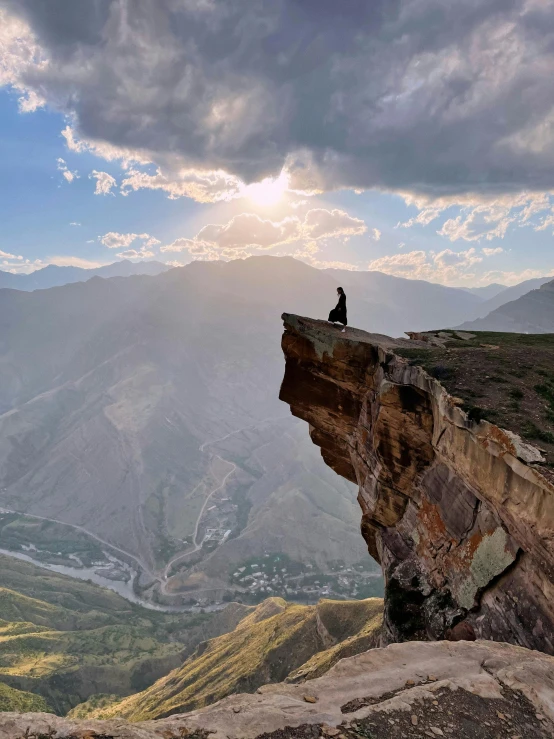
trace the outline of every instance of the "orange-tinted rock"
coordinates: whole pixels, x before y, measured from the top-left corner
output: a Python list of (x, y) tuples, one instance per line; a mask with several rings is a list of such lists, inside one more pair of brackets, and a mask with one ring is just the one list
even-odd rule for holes
[(484, 421), (473, 423), (439, 382), (394, 353), (396, 347), (417, 345), (417, 341), (397, 340), (348, 328), (344, 335), (328, 323), (284, 314), (285, 330), (282, 345), (287, 363), (280, 398), (289, 404), (294, 415), (309, 422), (311, 439), (321, 448), (323, 460), (339, 474), (359, 484), (359, 501), (362, 512), (361, 529), (371, 555), (382, 564), (386, 584), (385, 630), (387, 640), (494, 638), (554, 654), (554, 484), (540, 463), (541, 453), (513, 434)]

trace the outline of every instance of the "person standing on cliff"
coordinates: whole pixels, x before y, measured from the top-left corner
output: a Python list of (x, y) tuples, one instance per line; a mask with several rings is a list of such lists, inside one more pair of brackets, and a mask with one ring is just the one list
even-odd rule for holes
[(330, 312), (328, 321), (332, 323), (338, 322), (343, 324), (342, 332), (345, 332), (347, 320), (346, 296), (342, 287), (338, 287), (337, 290), (338, 298), (338, 302), (335, 308)]

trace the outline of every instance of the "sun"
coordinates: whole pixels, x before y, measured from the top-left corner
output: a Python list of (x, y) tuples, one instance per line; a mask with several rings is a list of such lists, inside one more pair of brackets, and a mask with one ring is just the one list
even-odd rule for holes
[(244, 196), (248, 198), (253, 202), (261, 206), (270, 206), (275, 205), (280, 202), (288, 188), (289, 184), (289, 177), (287, 173), (283, 171), (278, 177), (274, 178), (270, 177), (266, 178), (259, 182), (248, 185), (244, 188)]

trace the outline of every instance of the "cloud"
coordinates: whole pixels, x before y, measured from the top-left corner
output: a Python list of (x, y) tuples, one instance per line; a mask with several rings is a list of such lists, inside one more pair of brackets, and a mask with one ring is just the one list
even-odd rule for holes
[[(126, 258), (132, 258), (136, 256), (145, 257), (150, 257), (154, 256), (154, 252), (150, 251), (151, 247), (155, 246), (161, 243), (159, 240), (146, 233), (141, 234), (129, 233), (108, 232), (99, 238), (100, 242), (109, 249), (124, 248), (128, 247), (137, 240), (141, 240), (143, 242), (138, 252), (134, 248), (125, 254)], [(125, 255), (123, 252), (116, 256)]]
[[(351, 0), (346, 8), (335, 0), (280, 0), (270, 3), (199, 2), (168, 0), (129, 3), (124, 0), (99, 0), (80, 4), (57, 0), (57, 13), (36, 0), (1, 0), (4, 18), (0, 24), (0, 81), (21, 93), (21, 109), (30, 111), (46, 102), (70, 118), (68, 146), (125, 164), (153, 162), (157, 171), (145, 173), (133, 164), (124, 187), (126, 192), (145, 187), (160, 189), (174, 197), (225, 199), (242, 183), (256, 182), (287, 169), (293, 189), (307, 193), (344, 187), (418, 193), (432, 199), (447, 195), (551, 191), (554, 187), (554, 87), (551, 83), (554, 55), (550, 3), (525, 0), (489, 0), (446, 3), (435, 0)], [(445, 229), (446, 238), (465, 239), (474, 232), (456, 220)], [(432, 209), (425, 214), (420, 224), (434, 215)]]
[(328, 210), (321, 207), (307, 211), (303, 219), (296, 216), (292, 216), (277, 222), (262, 218), (256, 214), (244, 213), (235, 216), (225, 224), (209, 224), (203, 227), (194, 238), (180, 238), (168, 245), (161, 247), (160, 252), (177, 252), (186, 251), (195, 256), (206, 255), (217, 252), (226, 257), (232, 257), (241, 254), (247, 255), (252, 250), (265, 250), (296, 243), (313, 244), (330, 239), (337, 239), (343, 242), (356, 235), (363, 235), (368, 230), (363, 220), (353, 217), (339, 209)]
[(484, 258), (477, 254), (476, 249), (472, 248), (457, 253), (447, 248), (438, 253), (419, 250), (382, 257), (372, 261), (368, 266), (368, 270), (374, 270), (397, 276), (426, 280), (443, 284), (475, 284), (478, 280), (473, 268), (482, 262)]
[(116, 254), (118, 257), (127, 259), (140, 258), (138, 259), (147, 258), (151, 258), (154, 256), (154, 252), (149, 250), (144, 246), (138, 251), (134, 249), (129, 249), (122, 252)]
[(76, 227), (80, 227), (82, 224), (78, 222), (70, 222), (69, 225), (72, 226)]
[(188, 197), (202, 203), (218, 202), (238, 197), (241, 191), (241, 183), (239, 179), (221, 171), (206, 171), (182, 168), (176, 171), (164, 173), (158, 167), (156, 174), (152, 175), (135, 169), (130, 170), (128, 176), (121, 182), (121, 191), (123, 195), (128, 195), (132, 191), (143, 189), (159, 190), (166, 193), (170, 199), (176, 199), (182, 197)]
[(451, 217), (445, 220), (437, 233), (453, 242), (460, 240), (471, 242), (488, 241), (504, 238), (510, 228), (531, 227), (536, 231), (543, 230), (554, 224), (554, 216), (548, 215), (554, 212), (554, 202), (553, 193), (524, 191), (516, 194), (488, 195), (469, 193), (439, 198), (431, 201), (428, 197), (416, 196), (412, 193), (403, 193), (406, 204), (419, 208), (419, 214), (411, 218), (406, 222), (397, 224), (402, 228), (410, 228), (417, 225), (424, 227), (428, 225), (446, 212), (457, 211)]
[(489, 284), (492, 282), (498, 282), (508, 286), (517, 284), (523, 281), (535, 278), (542, 277), (554, 276), (554, 269), (548, 270), (526, 269), (519, 272), (511, 271), (490, 271), (483, 274), (480, 281), (483, 284)]
[(482, 251), (484, 255), (488, 257), (492, 256), (497, 255), (504, 252), (503, 248), (499, 247), (495, 247), (497, 248), (483, 248)]
[(111, 189), (117, 185), (116, 179), (108, 173), (101, 171), (93, 170), (89, 176), (89, 179), (96, 179), (95, 195), (106, 195), (113, 194)]
[(0, 258), (11, 260), (21, 260), (24, 258), (21, 256), (17, 256), (10, 253), (5, 252), (1, 250), (0, 251)]
[(372, 237), (375, 241), (379, 241), (381, 238), (382, 233), (379, 229), (375, 228), (373, 228), (371, 232), (372, 236)]
[(58, 171), (62, 172), (63, 176), (68, 183), (73, 183), (74, 179), (79, 178), (78, 172), (69, 170), (66, 163), (64, 159), (58, 157), (57, 162), (57, 167)]
[(350, 236), (361, 235), (368, 230), (363, 220), (353, 217), (344, 211), (337, 209), (329, 210), (318, 208), (307, 211), (301, 229), (305, 237), (311, 239), (316, 239), (339, 237), (347, 240)]
[(125, 247), (129, 246), (134, 240), (138, 238), (138, 235), (133, 233), (122, 234), (117, 232), (109, 232), (99, 238), (103, 245), (111, 249)]

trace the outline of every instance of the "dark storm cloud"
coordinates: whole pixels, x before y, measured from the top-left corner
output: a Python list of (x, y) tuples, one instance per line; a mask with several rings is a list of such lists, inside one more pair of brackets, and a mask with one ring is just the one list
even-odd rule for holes
[(0, 0), (1, 5), (26, 18), (51, 62), (46, 68), (24, 68), (22, 82), (59, 108), (74, 115), (79, 133), (88, 138), (150, 152), (153, 159), (166, 165), (175, 159), (200, 168), (221, 168), (248, 181), (279, 172), (286, 162), (300, 186), (380, 188), (440, 195), (471, 191), (507, 191), (554, 188), (554, 7), (551, 0), (373, 0), (52, 0)]

